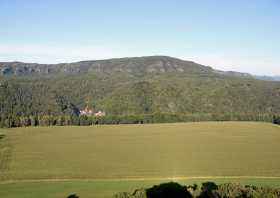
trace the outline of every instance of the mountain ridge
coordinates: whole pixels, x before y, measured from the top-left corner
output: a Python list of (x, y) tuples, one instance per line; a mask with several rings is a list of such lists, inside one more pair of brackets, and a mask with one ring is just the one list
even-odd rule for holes
[[(67, 63), (47, 64), (33, 63), (29, 63), (17, 61), (9, 62), (0, 62), (0, 75), (4, 76), (7, 75), (22, 76), (35, 75), (68, 74), (82, 73), (95, 72), (99, 72), (107, 66), (112, 62), (124, 62), (118, 67), (111, 67), (112, 71), (122, 71), (133, 72), (133, 64), (142, 67), (150, 64), (150, 68), (146, 68), (146, 73), (161, 72), (185, 72), (186, 68), (183, 68), (187, 66), (191, 67), (196, 66), (202, 68), (206, 71), (233, 77), (252, 78), (269, 81), (280, 81), (280, 76), (267, 76), (253, 75), (253, 74), (235, 71), (224, 71), (216, 69), (210, 66), (206, 66), (195, 62), (168, 56), (158, 56), (148, 56), (132, 57), (116, 58), (97, 60), (89, 60), (79, 61)], [(154, 60), (151, 67), (151, 63), (144, 63), (142, 62)], [(173, 65), (174, 67), (169, 67)]]
[(198, 71), (200, 68), (200, 72), (204, 70), (210, 71), (213, 68), (208, 67), (192, 62), (165, 56), (147, 56), (145, 57), (117, 58), (112, 59), (98, 60), (93, 60), (81, 61), (70, 63), (48, 64), (29, 63), (17, 62), (0, 62), (1, 75), (9, 75), (22, 76), (31, 75), (61, 73), (67, 73), (72, 74), (79, 73), (98, 72), (119, 71), (132, 73), (135, 72), (153, 73), (154, 72), (183, 72), (188, 71), (188, 67)]

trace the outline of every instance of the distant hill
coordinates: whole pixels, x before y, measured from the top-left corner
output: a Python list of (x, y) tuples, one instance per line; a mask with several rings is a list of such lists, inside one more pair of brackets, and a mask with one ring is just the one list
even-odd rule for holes
[(271, 81), (280, 81), (280, 76), (253, 76), (257, 79)]
[(254, 78), (254, 76), (248, 73), (237, 72), (235, 71), (223, 71), (217, 70), (214, 72), (225, 75), (230, 76), (245, 78)]
[(3, 119), (9, 116), (38, 115), (50, 114), (55, 115), (77, 115), (80, 109), (84, 109), (87, 105), (96, 111), (100, 110), (105, 111), (107, 115), (131, 115), (161, 113), (192, 115), (200, 116), (204, 115), (239, 114), (268, 114), (280, 112), (280, 82), (272, 82), (255, 79), (252, 75), (235, 72), (224, 72), (192, 62), (164, 56), (125, 58), (55, 64), (44, 64), (13, 62), (0, 63), (0, 114)]

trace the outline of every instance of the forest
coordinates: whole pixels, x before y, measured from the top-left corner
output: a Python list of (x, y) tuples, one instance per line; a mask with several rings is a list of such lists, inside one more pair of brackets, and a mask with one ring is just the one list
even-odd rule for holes
[[(0, 108), (0, 127), (38, 126), (61, 125), (123, 124), (140, 123), (152, 123), (202, 121), (259, 121), (279, 123), (280, 101), (280, 82), (276, 82), (254, 79), (252, 76), (240, 73), (229, 73), (218, 71), (203, 65), (170, 57), (156, 56), (149, 57), (125, 58), (96, 61), (87, 61), (65, 64), (45, 65), (14, 62), (6, 63), (0, 63)], [(86, 107), (88, 107), (95, 112), (101, 111), (107, 113), (104, 117), (84, 116), (79, 113)]]

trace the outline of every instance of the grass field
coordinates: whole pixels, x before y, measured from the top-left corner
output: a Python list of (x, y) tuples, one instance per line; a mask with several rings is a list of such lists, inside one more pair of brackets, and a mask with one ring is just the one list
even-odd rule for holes
[[(159, 183), (171, 181), (167, 179), (158, 180), (121, 180), (120, 181), (114, 180), (103, 181), (101, 180), (93, 181), (95, 180), (79, 181), (59, 181), (29, 182), (23, 182), (0, 184), (0, 197), (3, 198), (66, 198), (70, 194), (74, 193), (78, 194), (82, 198), (91, 198), (95, 197), (100, 198), (112, 198), (112, 195), (118, 192), (132, 192), (136, 189), (142, 187), (150, 187), (154, 185)], [(244, 184), (267, 186), (272, 186), (279, 187), (280, 183), (280, 179), (278, 178), (271, 179), (257, 178), (254, 179), (250, 178), (216, 178), (212, 179), (194, 179), (172, 180), (177, 181), (183, 184), (191, 184), (204, 182), (209, 181), (215, 181), (216, 183), (237, 182)]]
[[(82, 197), (90, 197), (94, 194), (98, 197), (110, 197), (111, 193), (149, 185), (166, 180), (180, 180), (184, 183), (206, 180), (213, 180), (218, 182), (229, 181), (238, 181), (244, 183), (250, 183), (274, 185), (280, 185), (280, 151), (279, 147), (280, 133), (280, 127), (269, 123), (237, 122), (206, 122), (202, 123), (159, 124), (145, 125), (132, 125), (76, 127), (54, 127), (20, 128), (4, 130), (0, 132), (7, 135), (0, 140), (0, 188), (0, 197), (13, 198), (21, 193), (21, 197), (36, 198), (39, 193), (43, 197), (63, 197), (72, 192), (81, 192)], [(200, 177), (196, 179), (187, 179), (192, 177)]]

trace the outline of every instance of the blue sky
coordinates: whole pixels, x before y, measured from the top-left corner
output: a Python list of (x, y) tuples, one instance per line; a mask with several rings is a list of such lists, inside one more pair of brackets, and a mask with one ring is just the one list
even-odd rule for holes
[(280, 75), (280, 0), (247, 0), (195, 0), (191, 1), (185, 0), (143, 0), (139, 1), (127, 0), (104, 0), (100, 1), (90, 0), (71, 1), (67, 0), (0, 0), (0, 61), (18, 61), (47, 63), (68, 62), (91, 59), (98, 59), (120, 57), (154, 55), (167, 55), (194, 61), (223, 70), (233, 70), (257, 74)]

